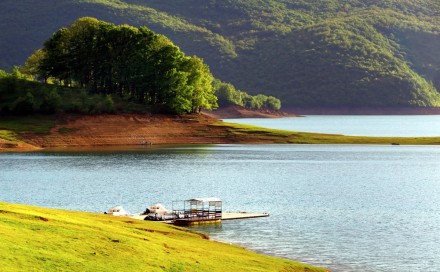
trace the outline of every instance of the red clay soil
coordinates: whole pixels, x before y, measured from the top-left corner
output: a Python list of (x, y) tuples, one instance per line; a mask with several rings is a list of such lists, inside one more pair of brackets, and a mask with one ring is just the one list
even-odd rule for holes
[[(144, 145), (175, 144), (215, 144), (238, 143), (273, 143), (280, 139), (268, 137), (264, 133), (233, 133), (229, 127), (213, 125), (222, 121), (215, 118), (216, 114), (203, 113), (180, 116), (173, 115), (141, 114), (95, 115), (63, 115), (57, 117), (56, 126), (47, 134), (19, 134), (20, 142), (14, 142), (0, 139), (0, 151), (30, 151), (45, 148), (98, 147), (111, 146)], [(273, 113), (253, 112), (237, 107), (222, 110), (221, 118), (254, 117), (282, 117), (282, 113)]]
[(216, 126), (212, 124), (222, 122), (217, 118), (274, 118), (287, 116), (279, 112), (250, 111), (240, 107), (236, 106), (221, 109), (214, 112), (179, 116), (174, 115), (140, 114), (94, 115), (63, 115), (57, 117), (56, 126), (47, 134), (22, 134), (18, 136), (21, 141), (11, 141), (0, 139), (0, 151), (30, 151), (45, 148), (59, 148), (113, 146), (140, 145), (176, 144), (207, 144), (242, 143), (274, 143), (276, 139), (252, 133), (245, 135), (231, 132), (230, 128), (223, 126)]
[(63, 147), (86, 146), (132, 145), (167, 144), (194, 144), (217, 143), (226, 143), (227, 139), (217, 136), (222, 134), (225, 128), (210, 126), (209, 125), (218, 121), (207, 116), (201, 115), (173, 116), (167, 115), (124, 114), (120, 115), (73, 116), (62, 116), (57, 122), (58, 124), (51, 130), (49, 135), (26, 135), (22, 136), (23, 141), (38, 147)]
[(69, 115), (57, 117), (56, 126), (47, 134), (30, 134), (20, 135), (20, 139), (24, 142), (19, 144), (6, 141), (0, 142), (0, 151), (29, 151), (33, 149), (50, 148), (95, 147), (137, 145), (180, 144), (211, 144), (234, 143), (271, 143), (275, 140), (251, 134), (245, 135), (238, 135), (230, 132), (230, 128), (223, 126), (216, 126), (212, 124), (223, 122), (203, 114), (197, 114), (181, 116), (165, 115), (125, 114), (114, 115), (73, 116)]
[(6, 140), (0, 138), (0, 152), (3, 151), (24, 151), (22, 152), (28, 151), (32, 151), (40, 149), (40, 148), (30, 144), (23, 142), (14, 142)]

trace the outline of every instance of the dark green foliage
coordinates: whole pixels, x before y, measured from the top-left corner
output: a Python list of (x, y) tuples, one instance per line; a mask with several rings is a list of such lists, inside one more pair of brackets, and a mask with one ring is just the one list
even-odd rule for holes
[[(185, 52), (203, 57), (217, 78), (233, 83), (235, 87), (255, 95), (254, 90), (264, 90), (266, 95), (273, 95), (282, 99), (284, 106), (440, 106), (440, 1), (436, 0), (320, 0), (226, 0), (222, 1), (206, 0), (135, 0), (115, 1), (93, 0), (84, 1), (74, 0), (21, 1), (3, 0), (0, 5), (0, 68), (23, 63), (26, 57), (39, 48), (48, 35), (79, 17), (91, 15), (115, 23), (128, 23), (136, 26), (145, 25), (154, 31), (168, 36)], [(248, 99), (246, 103), (254, 106), (259, 103)]]
[[(212, 109), (216, 107), (216, 98), (213, 93), (211, 83), (213, 78), (208, 67), (198, 57), (188, 57), (175, 45), (165, 37), (156, 34), (145, 27), (137, 28), (125, 25), (117, 26), (92, 18), (79, 18), (71, 26), (59, 30), (44, 44), (44, 48), (35, 52), (28, 60), (23, 70), (46, 80), (50, 78), (66, 86), (77, 86), (88, 89), (90, 93), (104, 95), (109, 94), (128, 98), (139, 103), (149, 105), (162, 105), (165, 111), (180, 114), (198, 112), (201, 108)], [(114, 104), (110, 95), (103, 100), (88, 108), (84, 102), (72, 105), (72, 110), (81, 112), (102, 113), (114, 112)], [(59, 105), (54, 105), (54, 97), (50, 97), (43, 101), (44, 112), (54, 112)]]
[(52, 113), (60, 112), (62, 109), (62, 99), (61, 97), (56, 90), (52, 90), (47, 94), (44, 95), (42, 104), (40, 106), (40, 111), (43, 113), (54, 114)]
[[(116, 113), (117, 111), (114, 101), (111, 95), (106, 95), (98, 94), (90, 95), (84, 90), (36, 82), (28, 79), (18, 78), (16, 74), (8, 74), (0, 69), (0, 115), (25, 115), (35, 113), (50, 114), (66, 112), (74, 113), (89, 114)], [(120, 101), (121, 112), (145, 112), (140, 109), (145, 110), (145, 105)]]
[(35, 105), (34, 96), (29, 92), (27, 92), (26, 95), (18, 97), (13, 103), (10, 109), (10, 112), (17, 114), (29, 114), (33, 113), (35, 109)]
[(100, 105), (98, 104), (100, 107), (102, 112), (105, 113), (115, 113), (115, 109), (113, 100), (111, 96), (110, 95), (106, 95), (104, 100), (102, 101)]

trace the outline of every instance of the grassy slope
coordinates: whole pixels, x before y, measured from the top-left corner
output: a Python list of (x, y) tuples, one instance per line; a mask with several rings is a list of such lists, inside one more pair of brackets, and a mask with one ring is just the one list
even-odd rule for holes
[(55, 120), (55, 116), (47, 115), (34, 115), (36, 116), (14, 117), (0, 117), (0, 140), (4, 140), (9, 143), (15, 144), (22, 143), (20, 136), (30, 133), (35, 134), (47, 134), (51, 131), (49, 130), (54, 127), (56, 122)]
[(0, 259), (0, 266), (2, 271), (176, 271), (311, 271), (325, 271), (320, 269), (290, 261), (261, 255), (251, 252), (239, 247), (206, 240), (203, 236), (157, 222), (140, 221), (97, 214), (49, 209), (0, 202), (0, 251), (3, 255)]

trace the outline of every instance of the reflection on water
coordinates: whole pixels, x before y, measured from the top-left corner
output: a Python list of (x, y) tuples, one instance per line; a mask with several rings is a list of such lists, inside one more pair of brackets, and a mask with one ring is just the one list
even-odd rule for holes
[(268, 212), (271, 217), (224, 222), (220, 225), (198, 227), (198, 231), (209, 233), (212, 239), (238, 244), (259, 252), (288, 258), (327, 267), (334, 271), (440, 271), (440, 188), (440, 146), (356, 146), (320, 145), (215, 145), (211, 146), (170, 146), (163, 148), (138, 148), (128, 151), (109, 150), (97, 152), (82, 150), (78, 152), (43, 152), (20, 154), (0, 154), (0, 199), (4, 201), (67, 209), (101, 212), (119, 203), (132, 213), (143, 211), (148, 205), (160, 202), (171, 208), (172, 200), (196, 197), (213, 196), (222, 198), (224, 211)]

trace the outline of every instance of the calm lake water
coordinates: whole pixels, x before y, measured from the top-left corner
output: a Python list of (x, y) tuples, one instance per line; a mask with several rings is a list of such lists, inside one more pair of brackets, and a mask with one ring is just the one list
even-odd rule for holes
[(440, 271), (440, 146), (288, 145), (210, 145), (206, 146), (189, 146), (147, 147), (129, 151), (111, 151), (43, 152), (20, 154), (0, 154), (0, 200), (49, 207), (96, 212), (100, 213), (117, 204), (121, 204), (132, 213), (143, 211), (148, 205), (160, 202), (171, 208), (171, 200), (208, 196), (223, 198), (225, 211), (269, 212), (271, 217), (265, 218), (225, 222), (220, 226), (207, 226), (196, 229), (210, 234), (213, 239), (241, 245), (258, 252), (284, 257), (329, 268), (333, 271)]
[(258, 118), (240, 119), (224, 119), (228, 122), (246, 124), (251, 124), (264, 127), (297, 131), (308, 132), (313, 132), (350, 135), (355, 136), (400, 136), (404, 137), (415, 136), (440, 136), (440, 115), (410, 115), (406, 116), (400, 115), (391, 115), (381, 116), (371, 115), (367, 116), (357, 115), (352, 116), (346, 115), (312, 115), (299, 118), (298, 117), (271, 119)]

